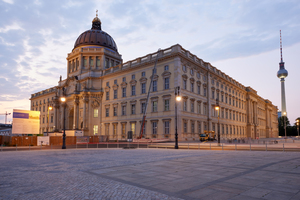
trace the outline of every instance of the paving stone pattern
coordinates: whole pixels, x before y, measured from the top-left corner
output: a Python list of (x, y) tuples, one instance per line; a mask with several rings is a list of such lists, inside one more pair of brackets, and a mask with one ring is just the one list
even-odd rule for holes
[(26, 151), (12, 152), (0, 152), (0, 199), (113, 199), (223, 199), (270, 199), (274, 200), (279, 199), (300, 199), (300, 154), (296, 152), (259, 152), (237, 151), (204, 151), (161, 149), (130, 149), (126, 150), (120, 149), (69, 149), (65, 150)]

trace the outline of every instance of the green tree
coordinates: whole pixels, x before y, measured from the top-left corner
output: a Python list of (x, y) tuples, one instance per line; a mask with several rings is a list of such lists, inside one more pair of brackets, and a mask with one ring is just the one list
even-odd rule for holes
[(285, 136), (285, 132), (284, 125), (286, 126), (287, 135), (289, 135), (288, 132), (288, 126), (290, 126), (290, 123), (287, 117), (286, 116), (282, 116), (278, 118), (278, 124), (279, 136)]

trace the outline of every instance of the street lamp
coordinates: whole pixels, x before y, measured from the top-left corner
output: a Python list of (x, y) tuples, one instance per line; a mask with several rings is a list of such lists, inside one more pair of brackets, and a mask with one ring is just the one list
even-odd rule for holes
[(217, 97), (216, 101), (215, 110), (217, 110), (218, 114), (218, 125), (217, 123), (218, 131), (218, 144), (220, 147), (220, 130), (219, 117), (220, 111), (219, 100)]
[(49, 130), (48, 132), (49, 126), (49, 120), (50, 122), (49, 117), (49, 109), (50, 111), (54, 108), (51, 106), (52, 105), (48, 106), (48, 110), (47, 123), (47, 127), (48, 125), (47, 130), (47, 137), (48, 135), (48, 134)]
[(284, 123), (285, 137), (285, 141), (287, 139), (286, 130), (286, 112), (283, 113), (284, 119)]
[(63, 142), (62, 149), (66, 149), (65, 138), (66, 140), (65, 127), (65, 106), (66, 98), (65, 97), (61, 97), (60, 99), (62, 103), (63, 101), (63, 114), (64, 118), (63, 123)]
[(300, 123), (300, 119), (298, 119), (297, 118), (296, 123), (298, 134), (298, 139), (299, 137), (299, 129)]
[(176, 128), (175, 129), (175, 149), (178, 149), (178, 138), (177, 123), (177, 102), (181, 101), (180, 90), (180, 86), (176, 86), (178, 87), (175, 87), (175, 124)]

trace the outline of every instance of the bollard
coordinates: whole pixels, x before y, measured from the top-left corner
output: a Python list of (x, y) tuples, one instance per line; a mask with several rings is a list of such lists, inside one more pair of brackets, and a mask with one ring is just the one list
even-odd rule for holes
[(147, 141), (147, 148), (149, 148), (148, 144), (149, 144)]
[(251, 150), (251, 143), (249, 143), (250, 145), (250, 152)]
[(266, 152), (267, 150), (267, 142), (266, 144)]
[(222, 152), (223, 150), (223, 142), (222, 144)]
[(235, 143), (235, 152), (237, 149), (237, 145)]
[(117, 148), (119, 148), (119, 142), (117, 142)]
[(211, 149), (211, 142), (210, 144), (210, 151)]
[(284, 146), (284, 142), (283, 145), (283, 153), (285, 151)]

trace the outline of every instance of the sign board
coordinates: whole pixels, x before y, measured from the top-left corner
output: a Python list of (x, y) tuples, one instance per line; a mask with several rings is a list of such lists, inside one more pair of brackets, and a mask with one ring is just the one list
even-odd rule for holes
[(43, 145), (41, 146), (45, 145), (49, 145), (50, 144), (49, 140), (50, 142), (49, 137), (50, 136), (38, 136), (37, 139), (37, 145), (39, 146)]
[(12, 134), (39, 134), (40, 122), (40, 111), (36, 111), (24, 110), (13, 109), (13, 119)]

